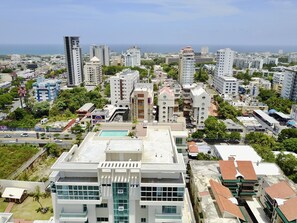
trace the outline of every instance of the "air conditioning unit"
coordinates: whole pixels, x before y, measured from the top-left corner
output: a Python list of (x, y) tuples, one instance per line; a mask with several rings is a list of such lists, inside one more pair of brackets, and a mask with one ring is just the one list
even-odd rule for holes
[(124, 192), (124, 190), (122, 189), (118, 189), (117, 193), (119, 194), (123, 194)]
[(124, 211), (124, 206), (119, 206), (118, 209), (118, 211)]

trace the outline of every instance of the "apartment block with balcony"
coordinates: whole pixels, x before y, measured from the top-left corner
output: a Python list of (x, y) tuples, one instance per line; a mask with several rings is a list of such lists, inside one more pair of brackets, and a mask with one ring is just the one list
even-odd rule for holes
[(153, 84), (149, 83), (136, 83), (134, 90), (132, 93), (131, 98), (131, 116), (132, 120), (144, 121), (145, 120), (149, 122), (153, 121), (154, 120), (153, 107), (154, 91), (153, 93)]
[(55, 222), (98, 222), (121, 223), (134, 223), (145, 222), (149, 223), (164, 222), (178, 222), (183, 223), (194, 222), (193, 214), (190, 210), (190, 203), (185, 185), (184, 174), (186, 170), (182, 155), (178, 153), (175, 144), (170, 128), (165, 126), (148, 126), (145, 137), (132, 138), (128, 136), (128, 130), (121, 130), (121, 135), (118, 130), (105, 130), (89, 133), (79, 146), (74, 145), (69, 152), (64, 152), (58, 159), (52, 167), (52, 173), (50, 177), (51, 192), (53, 204)]
[(173, 122), (174, 120), (174, 112), (178, 111), (178, 103), (176, 103), (174, 91), (169, 87), (164, 87), (159, 91), (158, 100), (158, 105), (159, 113), (158, 118), (159, 116), (159, 122), (163, 123), (166, 122)]
[(110, 80), (111, 104), (117, 107), (129, 107), (130, 105), (131, 93), (133, 92), (135, 85), (139, 80), (139, 72), (135, 70), (126, 69), (121, 72), (117, 73), (116, 75), (111, 77)]
[(297, 221), (297, 194), (295, 190), (290, 186), (288, 181), (281, 181), (266, 187), (261, 195), (262, 199), (260, 199), (265, 209), (265, 212), (270, 219), (272, 223), (289, 223)]
[(192, 109), (190, 113), (191, 118), (192, 122), (193, 125), (197, 126), (197, 128), (203, 129), (204, 127), (204, 122), (208, 117), (208, 111), (210, 106), (211, 100), (211, 98), (209, 94), (200, 86), (190, 90), (190, 94), (191, 98)]
[(61, 81), (56, 79), (45, 79), (41, 77), (37, 79), (37, 80), (33, 85), (34, 94), (35, 98), (38, 102), (45, 101), (52, 101), (57, 97), (60, 90)]
[(97, 57), (93, 57), (90, 61), (91, 62), (86, 62), (86, 64), (84, 66), (85, 85), (90, 86), (96, 86), (102, 82), (102, 66), (100, 61)]
[(256, 195), (256, 194), (258, 190), (259, 183), (258, 182), (258, 178), (255, 172), (252, 162), (250, 161), (220, 160), (219, 162), (219, 166), (221, 174), (221, 181), (223, 185), (229, 188), (232, 193), (235, 197), (250, 197)]

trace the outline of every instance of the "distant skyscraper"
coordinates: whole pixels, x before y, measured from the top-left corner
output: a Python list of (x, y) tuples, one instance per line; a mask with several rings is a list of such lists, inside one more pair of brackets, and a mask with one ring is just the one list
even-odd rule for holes
[(128, 49), (123, 55), (124, 58), (124, 62), (125, 66), (129, 67), (140, 66), (141, 64), (141, 55), (140, 48), (133, 46), (133, 47)]
[(105, 66), (109, 66), (110, 64), (110, 50), (108, 46), (106, 45), (99, 45), (101, 46), (95, 45), (91, 45), (90, 48), (90, 59), (94, 57), (96, 57), (100, 60), (101, 64)]
[(64, 39), (65, 57), (66, 61), (67, 73), (67, 86), (77, 86), (84, 82), (83, 70), (82, 63), (82, 54), (81, 49), (79, 45), (79, 37), (65, 36)]
[(224, 49), (222, 49), (217, 51), (216, 64), (215, 72), (215, 76), (232, 76), (233, 74), (233, 65), (234, 51), (228, 48)]
[(209, 53), (209, 48), (207, 47), (201, 47), (201, 55), (205, 56), (206, 55)]
[(181, 85), (187, 84), (191, 84), (194, 82), (195, 64), (195, 57), (194, 50), (191, 48), (193, 47), (185, 47), (180, 51), (179, 58), (179, 76), (178, 81), (179, 81)]
[(91, 60), (84, 65), (84, 73), (85, 85), (94, 86), (98, 85), (102, 80), (102, 67), (100, 61), (97, 57), (93, 57)]

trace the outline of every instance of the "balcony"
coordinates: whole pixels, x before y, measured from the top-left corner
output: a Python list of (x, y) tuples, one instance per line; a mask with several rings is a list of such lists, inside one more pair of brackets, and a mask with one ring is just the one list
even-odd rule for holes
[(61, 212), (59, 220), (62, 222), (86, 222), (88, 219), (88, 213), (89, 212), (85, 211), (81, 213), (78, 213), (62, 212)]
[(165, 214), (155, 214), (155, 222), (182, 222), (182, 215), (180, 214), (167, 214), (163, 213)]

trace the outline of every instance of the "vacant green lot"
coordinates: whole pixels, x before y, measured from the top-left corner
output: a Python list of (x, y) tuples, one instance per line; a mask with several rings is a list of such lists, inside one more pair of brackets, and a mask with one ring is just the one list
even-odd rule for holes
[(11, 174), (15, 171), (25, 162), (38, 152), (38, 148), (34, 146), (30, 145), (0, 145), (0, 161), (1, 159), (0, 166), (0, 179), (5, 179)]
[(0, 212), (4, 212), (8, 204), (7, 202), (4, 202), (4, 198), (0, 198)]
[[(13, 217), (16, 219), (34, 220), (38, 219), (39, 220), (48, 220), (54, 214), (49, 211), (45, 214), (35, 212), (37, 211), (35, 210), (41, 206), (35, 201), (34, 201), (32, 197), (27, 197), (23, 203), (21, 204), (14, 204), (13, 209), (12, 207), (11, 213), (13, 213)], [(43, 207), (47, 207), (51, 208), (52, 206), (51, 196), (47, 198), (40, 198), (40, 203), (41, 203)]]

